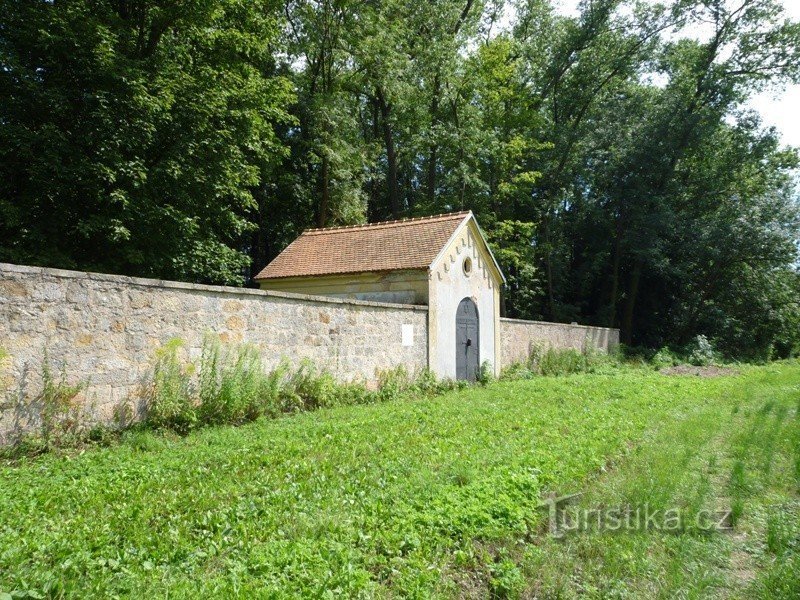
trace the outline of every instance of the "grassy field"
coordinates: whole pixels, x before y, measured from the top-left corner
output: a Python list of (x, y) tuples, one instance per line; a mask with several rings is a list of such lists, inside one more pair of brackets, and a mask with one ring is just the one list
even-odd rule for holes
[[(742, 369), (740, 375), (712, 378), (665, 376), (640, 368), (607, 373), (495, 383), (430, 399), (328, 409), (235, 427), (212, 427), (181, 437), (130, 431), (118, 445), (69, 454), (52, 454), (0, 467), (0, 597), (228, 597), (355, 596), (530, 597), (800, 597), (800, 364), (786, 363)], [(606, 532), (593, 528), (551, 538), (541, 498), (583, 491), (578, 505), (676, 507), (691, 516), (706, 508), (733, 509), (733, 531), (711, 533), (688, 526), (680, 531)]]

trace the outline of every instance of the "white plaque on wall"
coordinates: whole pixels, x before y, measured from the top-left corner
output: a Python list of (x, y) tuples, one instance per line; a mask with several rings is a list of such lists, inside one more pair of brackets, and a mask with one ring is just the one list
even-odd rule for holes
[(412, 324), (402, 324), (402, 346), (413, 346), (413, 336), (414, 332)]

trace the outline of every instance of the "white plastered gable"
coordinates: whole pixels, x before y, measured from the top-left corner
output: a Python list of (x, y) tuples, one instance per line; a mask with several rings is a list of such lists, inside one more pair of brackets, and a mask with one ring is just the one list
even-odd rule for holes
[[(479, 363), (489, 362), (496, 374), (499, 366), (499, 292), (504, 278), (471, 212), (458, 227), (451, 238), (431, 265), (429, 271), (429, 365), (439, 377), (452, 378), (456, 376), (456, 311), (459, 304), (464, 298), (471, 298), (477, 307), (479, 316)], [(464, 271), (467, 258), (471, 265), (469, 272)]]

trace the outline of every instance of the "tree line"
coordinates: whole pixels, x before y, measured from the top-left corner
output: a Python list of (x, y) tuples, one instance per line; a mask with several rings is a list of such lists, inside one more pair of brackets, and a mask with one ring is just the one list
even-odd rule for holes
[(679, 347), (704, 333), (730, 356), (753, 358), (788, 355), (800, 346), (799, 208), (794, 183), (799, 156), (745, 104), (752, 94), (800, 80), (800, 25), (787, 19), (778, 0), (582, 0), (575, 15), (565, 17), (550, 0), (382, 0), (0, 0), (0, 260), (5, 261), (242, 286), (305, 227), (347, 224), (472, 209), (482, 224), (508, 277), (503, 309), (508, 316), (619, 326), (628, 345)]

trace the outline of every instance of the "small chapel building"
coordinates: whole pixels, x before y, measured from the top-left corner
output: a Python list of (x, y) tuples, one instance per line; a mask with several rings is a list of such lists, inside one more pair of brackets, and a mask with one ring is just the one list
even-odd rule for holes
[(306, 230), (256, 276), (260, 289), (391, 303), (423, 305), (428, 306), (428, 366), (438, 377), (475, 380), (484, 361), (496, 375), (500, 367), (500, 290), (505, 278), (473, 214), (469, 211), (363, 225)]

